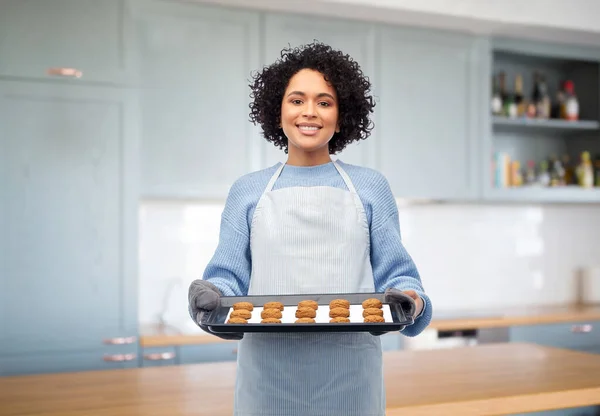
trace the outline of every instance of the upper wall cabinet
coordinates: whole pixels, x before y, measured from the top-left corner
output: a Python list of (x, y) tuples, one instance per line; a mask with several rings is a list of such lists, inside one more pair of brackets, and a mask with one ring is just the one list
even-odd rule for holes
[(225, 198), (233, 181), (242, 175), (257, 168), (258, 138), (257, 128), (249, 122), (249, 80), (251, 72), (259, 67), (259, 19), (256, 13), (207, 7), (203, 5), (176, 3), (164, 1), (139, 2), (136, 8), (137, 40), (140, 58), (142, 124), (142, 196), (150, 198)]
[(453, 200), (466, 200), (476, 198), (479, 189), (478, 176), (478, 155), (477, 145), (482, 127), (477, 115), (481, 112), (482, 101), (480, 95), (483, 72), (480, 68), (480, 56), (485, 49), (474, 38), (456, 34), (386, 27), (381, 27), (377, 77), (380, 88), (381, 104), (379, 108), (378, 149), (378, 167), (387, 177), (396, 197)]
[(127, 0), (1, 0), (0, 6), (0, 76), (40, 79), (76, 79), (80, 82), (96, 82), (112, 84), (126, 84), (131, 82), (134, 71), (133, 56), (131, 46), (131, 17)]
[[(327, 44), (348, 54), (359, 63), (363, 72), (375, 83), (375, 68), (374, 55), (375, 45), (374, 26), (357, 22), (336, 20), (329, 18), (322, 18), (292, 15), (266, 14), (265, 19), (265, 33), (264, 40), (265, 60), (264, 64), (271, 64), (280, 57), (281, 50), (290, 46), (295, 47), (312, 42), (316, 40)], [(334, 157), (346, 162), (367, 166), (374, 166), (374, 136), (365, 141), (352, 144), (342, 152)], [(263, 167), (269, 166), (276, 162), (285, 160), (285, 155), (282, 150), (265, 141), (263, 156)], [(373, 136), (377, 135), (374, 130)]]

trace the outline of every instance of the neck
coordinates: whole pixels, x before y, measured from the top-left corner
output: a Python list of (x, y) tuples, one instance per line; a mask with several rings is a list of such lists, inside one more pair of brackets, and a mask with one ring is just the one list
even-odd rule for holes
[(290, 146), (288, 150), (288, 158), (286, 164), (294, 166), (315, 166), (325, 164), (331, 162), (331, 158), (329, 154), (328, 145), (322, 148), (312, 152), (307, 152), (294, 147)]

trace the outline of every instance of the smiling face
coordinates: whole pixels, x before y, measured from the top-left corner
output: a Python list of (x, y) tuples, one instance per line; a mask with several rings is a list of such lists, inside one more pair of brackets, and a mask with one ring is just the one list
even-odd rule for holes
[(294, 75), (290, 80), (284, 94), (281, 109), (281, 127), (288, 140), (288, 163), (296, 165), (312, 165), (330, 162), (328, 144), (335, 132), (339, 132), (338, 119), (338, 108), (337, 95), (333, 87), (325, 81), (323, 74), (317, 71), (309, 69), (303, 69)]

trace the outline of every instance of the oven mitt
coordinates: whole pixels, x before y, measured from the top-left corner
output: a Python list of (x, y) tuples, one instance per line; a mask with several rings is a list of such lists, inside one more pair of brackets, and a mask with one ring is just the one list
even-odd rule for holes
[[(384, 299), (385, 303), (394, 303), (399, 304), (407, 316), (413, 317), (416, 309), (416, 305), (413, 299), (409, 296), (405, 294), (401, 291), (393, 288), (389, 288), (385, 290)], [(369, 332), (373, 335), (378, 336), (385, 334), (389, 331), (385, 331), (383, 332)]]
[(191, 317), (202, 330), (225, 340), (239, 340), (243, 338), (243, 334), (239, 333), (216, 333), (211, 331), (207, 326), (202, 324), (201, 322), (203, 314), (213, 310), (220, 306), (220, 301), (221, 293), (217, 287), (208, 281), (202, 280), (194, 280), (190, 286), (188, 294), (188, 298), (189, 304), (188, 308)]

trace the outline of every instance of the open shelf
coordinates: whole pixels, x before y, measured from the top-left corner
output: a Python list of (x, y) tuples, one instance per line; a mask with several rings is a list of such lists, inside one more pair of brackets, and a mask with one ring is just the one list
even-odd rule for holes
[[(518, 116), (510, 118), (506, 114), (490, 116), (489, 152), (491, 167), (491, 184), (484, 186), (484, 197), (487, 201), (525, 203), (600, 203), (600, 187), (586, 188), (578, 186), (572, 178), (584, 152), (589, 152), (593, 163), (600, 157), (600, 60), (597, 56), (581, 57), (546, 53), (517, 47), (513, 50), (506, 48), (492, 49), (491, 75), (496, 77), (503, 72), (506, 78), (506, 91), (510, 94), (515, 94), (517, 75), (522, 82), (523, 103), (518, 109)], [(579, 121), (561, 120), (557, 104), (557, 91), (563, 80), (573, 80), (579, 105)], [(549, 168), (552, 175), (556, 177), (565, 171), (567, 186), (551, 187), (542, 186), (539, 178), (532, 184), (513, 186), (513, 171), (518, 168), (522, 178), (526, 179), (526, 170), (529, 164), (534, 164), (536, 177), (544, 169)], [(530, 105), (535, 99), (533, 90), (536, 73), (544, 79), (552, 110), (541, 119), (525, 115), (531, 110)]]
[(525, 133), (532, 130), (539, 129), (545, 131), (555, 130), (564, 132), (575, 131), (596, 131), (600, 130), (600, 122), (591, 120), (570, 121), (557, 119), (547, 119), (511, 118), (495, 116), (492, 120), (494, 129), (499, 130)]
[(600, 203), (600, 188), (584, 188), (576, 186), (555, 187), (553, 188), (546, 187), (524, 186), (525, 187), (507, 188), (491, 188), (487, 193), (486, 199), (493, 201), (531, 203)]

